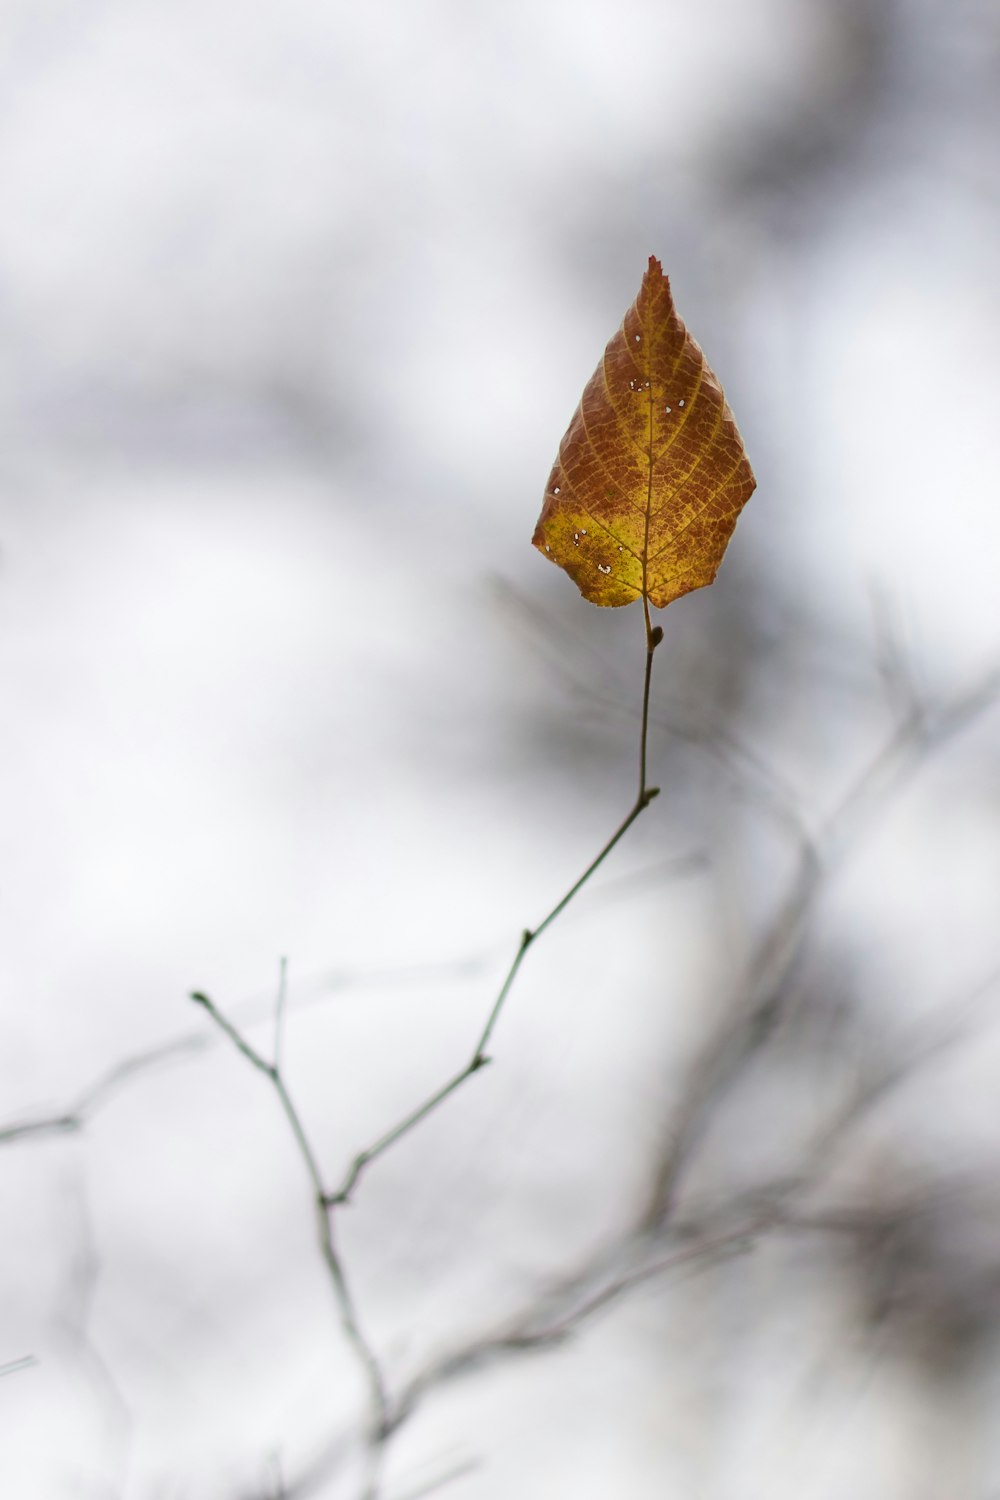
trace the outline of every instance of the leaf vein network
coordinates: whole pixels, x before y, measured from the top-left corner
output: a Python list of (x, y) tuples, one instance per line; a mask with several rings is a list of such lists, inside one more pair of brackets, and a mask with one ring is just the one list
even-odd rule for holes
[[(685, 398), (685, 407), (677, 422), (671, 424), (672, 428), (669, 438), (653, 457), (654, 467), (667, 454), (676, 441), (678, 441), (686, 425), (702, 387), (705, 367), (704, 358), (699, 363), (698, 380), (689, 398)], [(718, 430), (717, 426), (712, 435), (713, 440)]]
[[(639, 515), (644, 515), (645, 511), (629, 498), (620, 481), (602, 457), (595, 444), (588, 429), (583, 401), (578, 408), (580, 416), (584, 437), (590, 449), (607, 478), (614, 486), (617, 492), (621, 494), (627, 505)], [(648, 454), (642, 454), (643, 466), (648, 466), (649, 460)]]
[(648, 562), (652, 563), (661, 556), (706, 510), (710, 501), (722, 493), (745, 460), (745, 454), (741, 453), (725, 478), (715, 490), (713, 494), (686, 519), (682, 525), (672, 532), (670, 537)]
[[(601, 365), (602, 378), (609, 404), (616, 417), (620, 433), (644, 466), (648, 464), (649, 456), (648, 449), (640, 446), (633, 437), (626, 424), (625, 410), (617, 404), (607, 375), (606, 365), (607, 351), (605, 351)], [(586, 423), (584, 419), (584, 425), (586, 431)]]
[[(601, 529), (625, 552), (631, 556), (641, 565), (642, 558), (611, 529), (609, 525), (584, 507), (580, 507), (579, 513)], [(641, 594), (641, 590), (636, 589), (636, 594)], [(635, 585), (627, 585), (631, 588)]]

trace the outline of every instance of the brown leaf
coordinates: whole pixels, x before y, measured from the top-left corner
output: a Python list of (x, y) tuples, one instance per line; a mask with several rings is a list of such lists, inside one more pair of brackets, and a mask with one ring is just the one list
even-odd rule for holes
[(586, 598), (599, 605), (620, 606), (644, 596), (658, 607), (713, 581), (740, 512), (756, 482), (723, 392), (700, 349), (675, 312), (668, 280), (656, 258), (651, 257), (638, 295), (585, 390), (553, 467), (532, 544), (567, 571)]

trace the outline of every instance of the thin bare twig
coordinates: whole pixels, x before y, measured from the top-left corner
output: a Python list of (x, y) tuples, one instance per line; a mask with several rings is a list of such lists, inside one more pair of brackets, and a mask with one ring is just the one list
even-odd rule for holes
[(274, 1066), (277, 1073), (281, 1074), (283, 1058), (284, 1028), (287, 999), (287, 957), (282, 957), (279, 962), (279, 981), (275, 1007), (274, 1030)]
[(373, 1415), (368, 1442), (369, 1471), (365, 1483), (364, 1500), (376, 1500), (387, 1440), (407, 1416), (413, 1399), (405, 1398), (391, 1404), (381, 1367), (373, 1347), (362, 1332), (342, 1262), (333, 1238), (333, 1209), (347, 1202), (365, 1168), (428, 1116), (488, 1061), (487, 1048), (526, 952), (558, 918), (660, 791), (647, 785), (647, 748), (653, 655), (663, 636), (662, 628), (652, 626), (647, 599), (643, 598), (646, 646), (636, 796), (624, 819), (584, 871), (535, 927), (523, 932), (515, 955), (488, 1014), (470, 1060), (439, 1089), (353, 1160), (340, 1189), (328, 1191), (316, 1156), (285, 1083), (281, 1063), (283, 1021), (286, 1004), (287, 970), (282, 960), (275, 1013), (274, 1061), (268, 1061), (202, 991), (192, 992), (190, 999), (202, 1006), (240, 1054), (272, 1083), (295, 1140), (313, 1189), (318, 1243), (338, 1303), (342, 1327), (366, 1375)]
[(373, 1416), (372, 1429), (372, 1446), (379, 1444), (387, 1425), (389, 1408), (385, 1382), (375, 1352), (361, 1329), (344, 1269), (334, 1241), (332, 1219), (327, 1207), (328, 1195), (317, 1159), (277, 1063), (267, 1061), (241, 1034), (204, 993), (193, 992), (190, 998), (205, 1009), (214, 1022), (252, 1066), (269, 1080), (276, 1094), (301, 1156), (313, 1191), (317, 1239), (339, 1309), (342, 1327), (359, 1360), (366, 1377)]
[[(121, 1088), (163, 1064), (186, 1060), (200, 1054), (217, 1044), (216, 1034), (201, 1029), (135, 1052), (105, 1070), (66, 1106), (50, 1112), (0, 1126), (0, 1147), (35, 1138), (80, 1133), (96, 1113), (116, 1097)], [(463, 980), (480, 972), (486, 965), (486, 956), (475, 956), (453, 962), (408, 965), (392, 969), (358, 972), (346, 970), (313, 981), (314, 991), (304, 1002), (309, 1006), (328, 1001), (331, 995), (371, 985), (407, 986), (419, 983)], [(239, 1007), (238, 1013), (250, 1020), (259, 1019), (260, 1002), (253, 1001)], [(287, 1007), (282, 1003), (282, 1027)], [(295, 1009), (305, 1008), (300, 999)]]
[[(83, 1132), (92, 1117), (115, 1099), (122, 1088), (163, 1064), (182, 1062), (199, 1055), (217, 1043), (214, 1034), (198, 1030), (136, 1052), (105, 1070), (65, 1107), (0, 1126), (0, 1147), (34, 1139)], [(323, 980), (313, 980), (316, 992), (296, 1002), (295, 1011), (328, 1001), (332, 995), (369, 986), (456, 982), (475, 976), (487, 966), (489, 955), (485, 953), (455, 961), (408, 965), (382, 971), (341, 971)], [(697, 850), (609, 879), (592, 899), (614, 899), (624, 888), (663, 876), (683, 877), (704, 867), (707, 857)], [(275, 1039), (282, 1037), (290, 1006), (287, 996), (275, 1014)], [(250, 1002), (238, 1009), (249, 1020), (257, 1019), (258, 1002)]]
[(647, 751), (651, 679), (654, 653), (663, 636), (662, 627), (652, 627), (647, 598), (643, 596), (646, 649), (642, 700), (637, 791), (635, 801), (618, 827), (584, 871), (535, 928), (523, 931), (512, 962), (503, 980), (469, 1060), (435, 1092), (378, 1139), (354, 1158), (340, 1186), (326, 1201), (330, 1207), (346, 1204), (367, 1168), (432, 1113), (470, 1078), (490, 1062), (487, 1048), (517, 974), (529, 949), (555, 921), (610, 854), (631, 826), (659, 793), (659, 788), (647, 786)]
[(805, 1206), (841, 1137), (888, 1092), (918, 1068), (970, 1036), (970, 1023), (1000, 978), (992, 972), (964, 1003), (959, 1019), (949, 1006), (950, 1019), (943, 1027), (918, 1028), (909, 1044), (894, 1048), (885, 1068), (865, 1079), (855, 1095), (806, 1153), (802, 1170), (754, 1187), (734, 1199), (730, 1194), (679, 1221), (663, 1224), (633, 1223), (571, 1274), (549, 1288), (516, 1317), (427, 1362), (398, 1392), (379, 1446), (384, 1447), (431, 1393), (463, 1376), (489, 1367), (497, 1361), (558, 1347), (593, 1318), (646, 1283), (687, 1267), (696, 1272), (756, 1244), (763, 1234), (811, 1231), (835, 1234), (866, 1232), (873, 1222), (870, 1215)]

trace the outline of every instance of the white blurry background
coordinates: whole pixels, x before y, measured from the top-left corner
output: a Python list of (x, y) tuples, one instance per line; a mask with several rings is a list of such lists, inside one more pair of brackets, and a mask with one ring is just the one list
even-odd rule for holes
[[(288, 1077), (330, 1178), (468, 1056), (516, 943), (589, 861), (633, 797), (643, 628), (635, 611), (598, 612), (528, 546), (551, 459), (580, 391), (656, 253), (739, 418), (759, 482), (716, 585), (673, 606), (658, 659), (651, 757), (663, 795), (526, 963), (494, 1039), (495, 1063), (372, 1169), (338, 1228), (362, 1320), (396, 1385), (438, 1352), (485, 1334), (644, 1222), (658, 1254), (779, 1198), (743, 1254), (650, 1280), (557, 1348), (499, 1360), (430, 1395), (390, 1449), (383, 1495), (514, 1496), (986, 1500), (1000, 1488), (997, 1005), (1000, 783), (993, 672), (1000, 661), (997, 488), (1000, 15), (988, 0), (773, 0), (348, 4), (3, 0), (0, 162), (2, 890), (0, 1361), (37, 1360), (0, 1380), (1, 1489), (24, 1500), (356, 1496), (364, 1393), (320, 1267), (303, 1169), (270, 1090), (185, 997), (201, 987), (266, 1050), (280, 955), (289, 958)], [(101, 1097), (79, 1132), (9, 1129), (60, 1117), (117, 1063), (191, 1040)]]

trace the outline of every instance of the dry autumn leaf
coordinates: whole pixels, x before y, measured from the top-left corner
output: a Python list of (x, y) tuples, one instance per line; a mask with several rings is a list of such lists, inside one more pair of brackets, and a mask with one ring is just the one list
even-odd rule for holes
[(623, 606), (644, 596), (658, 608), (713, 581), (740, 512), (755, 488), (755, 479), (723, 392), (699, 347), (676, 314), (667, 278), (658, 260), (651, 256), (640, 291), (584, 392), (553, 467), (533, 544), (568, 573), (588, 600), (603, 606)]

